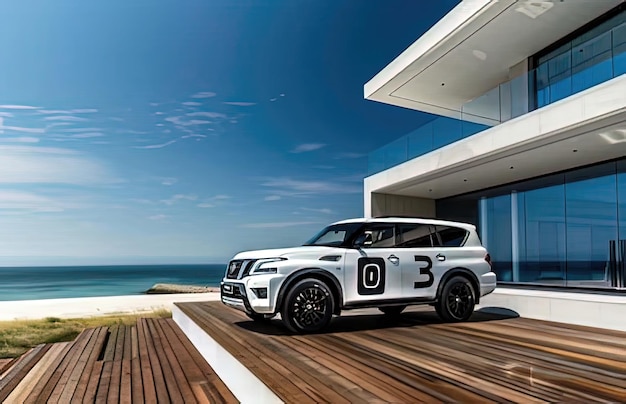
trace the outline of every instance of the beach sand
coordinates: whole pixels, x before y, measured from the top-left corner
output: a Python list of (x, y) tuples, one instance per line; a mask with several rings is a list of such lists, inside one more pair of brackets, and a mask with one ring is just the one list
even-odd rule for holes
[(215, 301), (220, 299), (220, 293), (191, 293), (186, 294), (135, 295), (123, 296), (91, 297), (54, 299), (14, 301), (0, 301), (0, 321), (5, 321), (29, 319), (40, 319), (48, 317), (69, 318), (74, 318), (124, 314), (138, 314), (151, 312), (162, 309), (171, 310), (174, 302)]

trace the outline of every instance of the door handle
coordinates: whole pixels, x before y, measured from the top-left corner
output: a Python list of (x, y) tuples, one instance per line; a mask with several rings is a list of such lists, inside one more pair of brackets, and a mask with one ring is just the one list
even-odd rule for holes
[(392, 264), (397, 265), (399, 262), (399, 258), (393, 254), (389, 256), (388, 259)]
[(439, 261), (445, 261), (446, 259), (445, 255), (439, 254), (437, 254), (436, 257), (438, 260)]

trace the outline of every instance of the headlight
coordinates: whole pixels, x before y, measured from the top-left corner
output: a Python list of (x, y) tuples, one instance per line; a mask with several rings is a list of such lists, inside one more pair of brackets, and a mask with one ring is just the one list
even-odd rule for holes
[(274, 263), (286, 260), (286, 258), (276, 257), (278, 258), (273, 258), (260, 260), (256, 263), (255, 267), (250, 273), (250, 275), (269, 274), (274, 274), (278, 272), (278, 268)]

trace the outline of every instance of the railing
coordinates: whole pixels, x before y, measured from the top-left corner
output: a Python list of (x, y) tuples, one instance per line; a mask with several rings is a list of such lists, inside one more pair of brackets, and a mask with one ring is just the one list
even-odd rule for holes
[(460, 119), (440, 117), (422, 126), (410, 133), (370, 153), (368, 157), (368, 174), (371, 175), (410, 160), (499, 124), (560, 100), (626, 73), (626, 22), (609, 31), (575, 46), (529, 72), (502, 84), (479, 97), (464, 104), (461, 108)]

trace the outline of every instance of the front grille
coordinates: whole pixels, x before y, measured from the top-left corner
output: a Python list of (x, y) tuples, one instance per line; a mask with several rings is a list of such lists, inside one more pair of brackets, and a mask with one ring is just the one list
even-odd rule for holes
[(239, 277), (239, 273), (242, 266), (243, 262), (242, 260), (234, 260), (229, 263), (226, 274), (226, 278), (231, 279), (238, 279)]
[(241, 279), (249, 274), (253, 266), (257, 260), (234, 260), (229, 263), (226, 274), (226, 279)]

